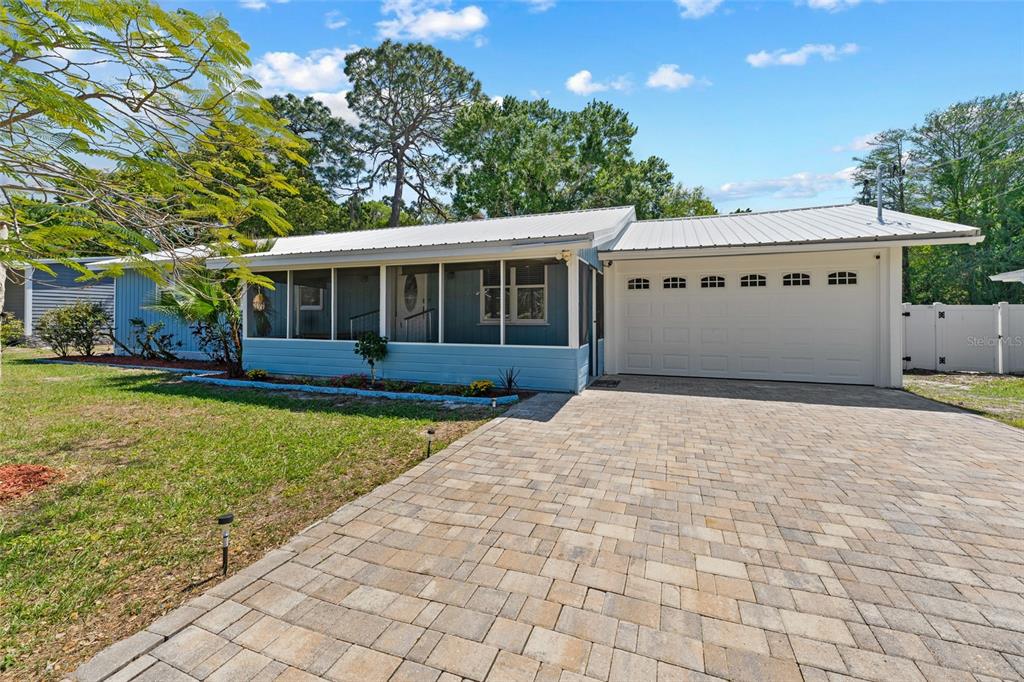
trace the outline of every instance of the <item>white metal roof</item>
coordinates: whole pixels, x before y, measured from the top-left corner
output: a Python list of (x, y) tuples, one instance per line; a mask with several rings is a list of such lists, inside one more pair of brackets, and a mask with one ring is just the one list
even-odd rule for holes
[(887, 210), (883, 212), (883, 222), (878, 222), (875, 207), (855, 204), (750, 213), (637, 221), (632, 223), (609, 249), (602, 249), (602, 253), (615, 253), (675, 249), (693, 249), (797, 244), (834, 243), (893, 240), (907, 240), (964, 237), (980, 237), (980, 230), (969, 226)]
[(1010, 282), (1019, 282), (1024, 283), (1024, 269), (1001, 273), (990, 276), (991, 281)]
[(359, 251), (372, 251), (402, 248), (430, 247), (572, 238), (600, 240), (603, 234), (613, 236), (636, 215), (632, 206), (475, 220), (436, 224), (279, 238), (268, 251), (247, 256), (253, 258), (322, 253), (341, 253)]

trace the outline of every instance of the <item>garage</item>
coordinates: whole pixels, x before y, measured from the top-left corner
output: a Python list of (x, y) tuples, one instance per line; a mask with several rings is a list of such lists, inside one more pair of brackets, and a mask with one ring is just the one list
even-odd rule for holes
[(742, 258), (642, 260), (625, 262), (616, 279), (621, 299), (623, 339), (617, 351), (620, 373), (874, 384), (878, 365), (879, 260), (870, 252), (840, 252), (818, 262), (799, 256), (758, 256)]
[(598, 251), (605, 273), (605, 302), (609, 315), (605, 349), (606, 373), (900, 386), (902, 382), (902, 248), (920, 244), (974, 243), (981, 240), (977, 230), (953, 223), (889, 212), (881, 218), (871, 206), (847, 205), (782, 211), (632, 222), (614, 243)]

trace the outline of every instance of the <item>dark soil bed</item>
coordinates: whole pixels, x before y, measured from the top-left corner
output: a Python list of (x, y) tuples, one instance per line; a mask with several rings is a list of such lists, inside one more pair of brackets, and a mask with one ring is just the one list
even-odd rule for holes
[[(265, 375), (250, 375), (239, 377), (231, 377), (225, 372), (212, 377), (223, 379), (238, 379), (246, 381), (257, 381), (277, 384), (296, 385), (325, 386), (400, 393), (417, 393), (435, 395), (498, 398), (509, 394), (497, 387), (487, 391), (470, 393), (466, 385), (432, 383), (382, 379), (372, 384), (365, 375), (345, 375), (334, 377), (325, 377), (285, 376), (269, 374)], [(536, 393), (516, 389), (513, 393), (523, 401)]]
[(0, 503), (15, 499), (39, 489), (62, 476), (59, 471), (46, 466), (27, 464), (0, 465)]
[(86, 363), (92, 363), (118, 365), (143, 366), (157, 368), (190, 369), (213, 371), (224, 370), (224, 365), (207, 361), (146, 359), (137, 357), (108, 354), (89, 356), (70, 356), (56, 359)]

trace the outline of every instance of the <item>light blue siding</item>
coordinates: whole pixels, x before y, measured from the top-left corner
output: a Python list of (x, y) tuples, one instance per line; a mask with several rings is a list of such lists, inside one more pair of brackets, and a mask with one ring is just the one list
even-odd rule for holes
[(603, 265), (598, 256), (598, 247), (582, 249), (578, 252), (580, 259), (581, 259), (599, 272), (603, 272)]
[[(379, 367), (381, 376), (394, 379), (465, 384), (477, 379), (489, 379), (496, 382), (503, 370), (514, 366), (519, 372), (519, 384), (525, 389), (573, 392), (580, 390), (586, 385), (586, 349), (548, 348), (517, 346), (481, 346), (450, 344), (417, 344), (392, 342), (388, 347), (388, 357)], [(368, 373), (368, 368), (354, 352), (354, 342), (270, 339), (248, 339), (245, 343), (245, 365), (247, 369), (259, 368), (280, 374), (334, 376), (352, 373)]]
[[(190, 326), (177, 319), (146, 309), (156, 296), (157, 288), (155, 282), (133, 270), (126, 270), (123, 276), (118, 278), (116, 284), (115, 319), (115, 333), (118, 340), (129, 347), (133, 346), (131, 319), (136, 318), (142, 319), (147, 325), (157, 322), (164, 322), (163, 333), (174, 334), (174, 341), (182, 341), (182, 346), (174, 350), (180, 357), (207, 359), (200, 351)], [(118, 349), (117, 353), (124, 353)]]
[(590, 380), (589, 370), (590, 350), (589, 345), (584, 345), (574, 351), (576, 363), (576, 385), (575, 392), (580, 392), (585, 389)]
[(82, 281), (77, 281), (84, 273), (65, 265), (55, 263), (48, 266), (53, 272), (52, 274), (34, 268), (32, 280), (32, 311), (33, 325), (37, 324), (41, 316), (49, 310), (83, 301), (97, 303), (103, 306), (109, 311), (114, 311), (114, 284), (112, 278), (89, 279)]

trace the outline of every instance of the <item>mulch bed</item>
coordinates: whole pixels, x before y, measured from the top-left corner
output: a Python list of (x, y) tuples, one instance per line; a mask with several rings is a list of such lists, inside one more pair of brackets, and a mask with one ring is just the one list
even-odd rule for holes
[(88, 356), (71, 356), (56, 359), (86, 363), (120, 365), (143, 366), (157, 368), (190, 369), (213, 371), (225, 369), (223, 365), (207, 361), (176, 360), (172, 361), (156, 359), (146, 359), (130, 356), (107, 354)]
[(62, 476), (60, 472), (47, 466), (26, 464), (0, 465), (0, 503), (15, 499), (28, 494), (45, 486)]
[[(258, 378), (247, 376), (231, 377), (225, 372), (209, 377), (221, 379), (234, 379), (244, 381), (256, 381), (276, 384), (326, 386), (398, 393), (423, 393), (438, 395), (465, 396), (464, 387), (460, 385), (448, 385), (402, 380), (380, 380), (374, 385), (367, 380), (362, 382), (346, 382), (344, 377), (328, 377), (318, 378), (302, 376), (285, 376), (269, 374)], [(495, 398), (508, 395), (503, 391), (497, 388), (472, 397)], [(517, 390), (513, 392), (523, 400), (536, 395), (535, 391)], [(417, 391), (428, 386), (431, 388)]]

